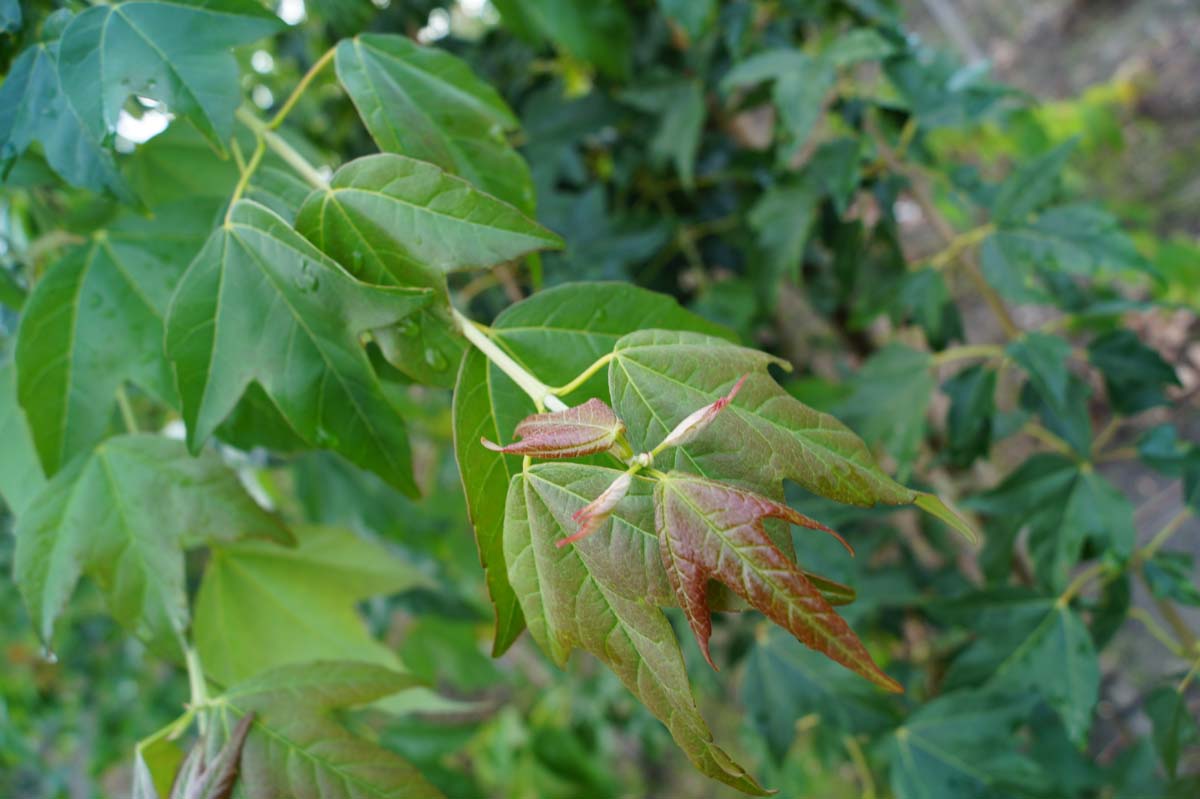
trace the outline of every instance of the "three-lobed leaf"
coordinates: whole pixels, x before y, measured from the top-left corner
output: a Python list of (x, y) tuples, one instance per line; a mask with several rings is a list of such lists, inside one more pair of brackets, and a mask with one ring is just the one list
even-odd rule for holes
[(207, 235), (214, 206), (205, 203), (177, 202), (158, 208), (152, 221), (128, 212), (52, 265), (37, 284), (24, 309), (16, 351), (18, 395), (28, 417), (41, 462), (48, 474), (54, 474), (75, 456), (86, 452), (109, 432), (118, 390), (129, 381), (167, 405), (177, 404), (173, 375), (163, 353), (163, 320), (173, 290)]
[(507, 141), (505, 134), (518, 128), (518, 120), (495, 89), (475, 75), (465, 62), (442, 50), (422, 46), (403, 36), (364, 34), (339, 42), (334, 60), (338, 77), (379, 149), (430, 162), (531, 215), (535, 201), (528, 165)]
[(104, 133), (93, 130), (64, 91), (59, 71), (60, 46), (57, 41), (33, 44), (14, 60), (0, 88), (0, 167), (6, 167), (10, 161), (25, 152), (32, 142), (39, 142), (50, 167), (69, 183), (99, 191), (108, 191), (124, 201), (133, 202), (134, 195), (118, 169), (114, 155), (106, 145)]
[(174, 652), (176, 637), (186, 631), (189, 621), (182, 550), (203, 543), (257, 537), (290, 543), (289, 531), (250, 498), (235, 475), (213, 454), (190, 457), (182, 443), (163, 437), (143, 434), (111, 438), (60, 472), (27, 504), (16, 528), (15, 578), (40, 636), (49, 643), (55, 620), (69, 599), (81, 574), (86, 573), (100, 586), (114, 618), (163, 652)]
[(415, 493), (407, 435), (400, 415), (386, 395), (357, 337), (363, 332), (399, 321), (425, 305), (430, 295), (427, 289), (369, 286), (354, 279), (269, 210), (251, 201), (238, 201), (225, 223), (215, 230), (180, 281), (170, 306), (166, 327), (166, 350), (173, 363), (191, 448), (197, 449), (233, 410), (253, 382), (259, 384), (294, 431), (309, 445), (336, 450), (353, 462), (375, 472), (403, 492)]

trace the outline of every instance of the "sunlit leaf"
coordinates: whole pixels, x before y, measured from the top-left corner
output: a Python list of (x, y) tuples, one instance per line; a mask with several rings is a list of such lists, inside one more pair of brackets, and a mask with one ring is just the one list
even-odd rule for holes
[(428, 584), (428, 579), (381, 546), (363, 539), (348, 531), (326, 527), (303, 527), (293, 530), (299, 545), (289, 548), (266, 542), (241, 542), (214, 546), (197, 596), (193, 637), (208, 676), (226, 686), (277, 666), (323, 659), (333, 652), (342, 658), (396, 666), (395, 654), (369, 634), (355, 610), (355, 603), (373, 596), (395, 593)]

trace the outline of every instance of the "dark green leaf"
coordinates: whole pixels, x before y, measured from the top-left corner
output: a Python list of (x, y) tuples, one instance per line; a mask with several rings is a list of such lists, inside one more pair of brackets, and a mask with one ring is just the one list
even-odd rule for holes
[(1012, 600), (985, 606), (972, 622), (980, 632), (978, 640), (955, 660), (946, 678), (947, 686), (971, 685), (986, 681), (989, 688), (1024, 696), (1039, 695), (1060, 715), (1071, 739), (1079, 746), (1086, 741), (1099, 691), (1100, 667), (1091, 636), (1078, 614), (1052, 598), (1017, 597)]
[(952, 466), (961, 468), (968, 466), (978, 458), (987, 456), (991, 446), (995, 409), (996, 371), (981, 365), (974, 365), (958, 373), (944, 383), (941, 390), (951, 399), (946, 419), (947, 457)]
[(1059, 176), (1076, 147), (1077, 141), (1072, 139), (1031, 160), (1024, 163), (1010, 175), (1000, 187), (993, 206), (993, 216), (998, 225), (1017, 224), (1025, 221), (1031, 213), (1051, 200), (1057, 187)]
[(528, 167), (506, 140), (505, 133), (516, 129), (519, 123), (497, 91), (474, 75), (466, 63), (444, 51), (420, 46), (405, 36), (365, 34), (339, 43), (335, 59), (338, 76), (380, 149), (430, 162), (531, 215), (536, 203)]
[(918, 709), (895, 732), (887, 744), (892, 790), (898, 799), (997, 799), (1025, 793), (1026, 789), (1038, 789), (1044, 780), (1037, 765), (1017, 749), (1014, 729), (1028, 711), (1028, 698), (1020, 696), (999, 696), (992, 693), (952, 693), (940, 697)]
[(666, 16), (678, 24), (693, 41), (708, 31), (715, 19), (718, 4), (717, 0), (659, 0), (659, 5)]
[[(599, 357), (609, 353), (620, 336), (643, 327), (699, 330), (721, 336), (721, 328), (684, 310), (671, 298), (622, 283), (580, 283), (544, 291), (508, 309), (495, 320), (492, 329), (496, 338), (519, 362), (528, 365), (544, 381), (557, 385), (567, 384)], [(502, 509), (511, 477), (520, 471), (520, 460), (490, 451), (479, 444), (480, 437), (505, 441), (520, 421), (535, 410), (532, 402), (515, 384), (481, 354), (472, 349), (462, 363), (454, 393), (455, 450), (482, 563), (486, 571), (488, 590), (497, 615), (494, 654), (504, 652), (524, 629), (524, 620), (502, 564)], [(580, 404), (590, 398), (609, 396), (602, 373), (565, 399), (572, 404)]]
[(628, 90), (622, 94), (621, 98), (643, 111), (657, 114), (659, 118), (658, 126), (650, 145), (651, 158), (659, 163), (672, 163), (684, 186), (689, 188), (693, 185), (695, 162), (706, 115), (704, 89), (700, 80), (684, 79), (662, 85), (642, 87)]
[(784, 759), (796, 735), (796, 720), (809, 714), (817, 714), (825, 725), (844, 734), (878, 733), (889, 727), (897, 716), (885, 694), (863, 682), (850, 672), (805, 647), (782, 629), (763, 625), (759, 630), (741, 679), (741, 697), (753, 724), (765, 738), (772, 754), (779, 762)]
[(189, 623), (182, 550), (202, 543), (258, 537), (289, 543), (291, 534), (247, 495), (236, 475), (211, 454), (190, 457), (182, 443), (157, 436), (139, 435), (114, 438), (102, 443), (89, 457), (78, 459), (52, 479), (28, 505), (16, 529), (15, 576), (40, 636), (49, 643), (54, 622), (70, 597), (81, 573), (86, 573), (100, 586), (114, 618), (164, 652), (172, 652)]
[(166, 348), (174, 365), (191, 447), (197, 449), (229, 414), (252, 382), (258, 382), (297, 433), (311, 445), (333, 449), (360, 466), (375, 471), (399, 489), (414, 494), (407, 436), (401, 419), (382, 388), (357, 338), (361, 332), (398, 321), (428, 302), (428, 290), (368, 286), (356, 281), (263, 206), (243, 200), (235, 206), (228, 220), (212, 234), (179, 283), (170, 308), (166, 326)]
[(894, 342), (870, 357), (850, 382), (852, 393), (833, 410), (835, 414), (858, 432), (869, 444), (881, 446), (896, 461), (899, 480), (907, 479), (927, 429), (927, 414), (935, 384), (932, 376), (930, 355)]
[(1162, 388), (1168, 385), (1181, 385), (1174, 369), (1154, 350), (1142, 343), (1134, 332), (1127, 330), (1116, 330), (1095, 338), (1088, 346), (1090, 362), (1103, 373), (1109, 399), (1116, 412), (1130, 415), (1168, 402)]
[(1017, 526), (1029, 525), (1035, 568), (1042, 583), (1054, 591), (1064, 588), (1071, 569), (1080, 557), (1085, 540), (1090, 539), (1119, 558), (1127, 557), (1133, 549), (1134, 531), (1132, 505), (1122, 492), (1087, 465), (1081, 465), (1060, 455), (1038, 454), (1026, 461), (997, 487), (971, 500), (968, 504), (980, 511), (1003, 519)]
[(1188, 747), (1200, 745), (1200, 725), (1189, 710), (1186, 695), (1175, 689), (1163, 686), (1153, 691), (1145, 700), (1145, 709), (1153, 724), (1153, 740), (1168, 776), (1172, 778), (1176, 776), (1182, 751)]
[(785, 276), (794, 279), (799, 276), (807, 244), (820, 199), (820, 189), (811, 178), (803, 177), (775, 185), (765, 192), (749, 210), (747, 219), (751, 229), (755, 231), (769, 268), (769, 283), (773, 284)]
[(632, 24), (623, 5), (615, 0), (496, 0), (495, 5), (500, 12), (504, 25), (525, 38), (535, 40), (548, 39), (558, 48), (578, 59), (594, 65), (602, 72), (612, 77), (625, 77), (630, 66)]
[(162, 102), (170, 113), (188, 118), (216, 149), (223, 151), (232, 134), (233, 114), (241, 99), (236, 59), (227, 51), (233, 46), (252, 42), (278, 30), (282, 23), (276, 16), (252, 0), (132, 0), (118, 4), (93, 6), (76, 16), (64, 30), (60, 47), (62, 86), (90, 135), (102, 140), (115, 130), (120, 110), (133, 94)]
[(1184, 552), (1160, 551), (1143, 563), (1143, 571), (1148, 587), (1157, 598), (1192, 606), (1200, 606), (1200, 588), (1195, 577), (1194, 559), (1192, 555)]

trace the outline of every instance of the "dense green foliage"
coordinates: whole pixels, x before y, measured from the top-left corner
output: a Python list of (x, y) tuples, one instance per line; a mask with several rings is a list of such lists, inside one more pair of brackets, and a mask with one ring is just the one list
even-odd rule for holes
[[(887, 0), (496, 0), (491, 4), (309, 0), (306, 19), (284, 22), (257, 0), (147, 0), (55, 6), (0, 0), (0, 168), (0, 521), (0, 564), (13, 566), (0, 591), (7, 668), (0, 680), (0, 796), (400, 797), (726, 795), (1069, 798), (1194, 796), (1199, 729), (1191, 712), (1200, 648), (1176, 606), (1200, 604), (1191, 556), (1166, 546), (1200, 509), (1200, 448), (1172, 425), (1181, 383), (1175, 364), (1130, 327), (1200, 300), (1185, 256), (1125, 230), (1114, 213), (1081, 198), (1082, 165), (1096, 156), (1082, 126), (1051, 125), (1019, 94), (922, 47)], [(1149, 628), (1173, 666), (1132, 688), (1150, 734), (1117, 734), (1099, 708), (1108, 683), (1133, 680), (1101, 655), (1133, 620)], [(1136, 460), (1182, 487), (1182, 510), (1142, 540), (1133, 503), (1107, 469)], [(1139, 579), (1170, 631), (1131, 598)], [(159, 121), (166, 129), (149, 139), (131, 132)]]

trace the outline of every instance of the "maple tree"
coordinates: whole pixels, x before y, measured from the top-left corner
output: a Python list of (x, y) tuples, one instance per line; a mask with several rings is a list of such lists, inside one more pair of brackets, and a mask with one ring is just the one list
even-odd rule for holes
[[(313, 1), (309, 23), (290, 26), (255, 0), (129, 0), (51, 11), (0, 0), (7, 72), (0, 89), (1, 249), (0, 494), (11, 517), (13, 580), (41, 646), (70, 658), (77, 607), (97, 607), (188, 683), (158, 705), (176, 713), (139, 732), (130, 777), (138, 799), (481, 795), (482, 768), (467, 778), (445, 766), (451, 752), (498, 759), (513, 796), (619, 794), (603, 768), (543, 766), (545, 743), (486, 743), (508, 724), (537, 724), (467, 700), (500, 672), (477, 648), (483, 626), (492, 657), (541, 663), (518, 642), (523, 632), (560, 668), (581, 648), (612, 673), (645, 715), (647, 748), (663, 729), (702, 775), (746, 794), (814, 789), (791, 769), (802, 718), (820, 718), (827, 749), (847, 752), (865, 794), (881, 774), (896, 797), (1083, 796), (1102, 781), (1186, 793), (1196, 782), (1179, 765), (1198, 734), (1186, 706), (1200, 651), (1172, 603), (1198, 604), (1186, 557), (1162, 549), (1200, 506), (1200, 448), (1166, 423), (1130, 439), (1141, 412), (1173, 404), (1180, 378), (1172, 364), (1121, 323), (1123, 313), (1152, 308), (1178, 281), (1148, 260), (1108, 211), (1068, 200), (1059, 180), (1079, 145), (1062, 142), (986, 179), (955, 170), (953, 133), (977, 113), (1004, 118), (1011, 92), (929, 56), (885, 3), (642, 3), (506, 0), (474, 43), (433, 44), (429, 8), (347, 9)], [(1156, 729), (1150, 773), (1111, 774), (1084, 757), (1102, 687), (1098, 652), (1128, 615), (1130, 577), (1143, 577), (1173, 631), (1151, 628), (1191, 670), (1146, 701)], [(1148, 543), (1137, 543), (1132, 504), (1099, 468), (1127, 451), (1180, 484), (1185, 505)], [(823, 388), (807, 358), (777, 335), (802, 317), (826, 319), (857, 368)], [(712, 684), (697, 658), (733, 672), (759, 745), (716, 734), (701, 711)], [(605, 712), (553, 740), (585, 763), (610, 726), (641, 724), (641, 710)], [(894, 208), (909, 195), (944, 246), (910, 264)], [(970, 470), (1010, 436), (1042, 448), (981, 487)], [(431, 737), (422, 717), (490, 715), (483, 743)], [(996, 329), (967, 343), (959, 310), (979, 299)], [(1062, 325), (1019, 326), (1010, 305), (1057, 307)], [(146, 142), (123, 137), (129, 119), (157, 115), (170, 125)], [(1072, 785), (1039, 759), (1067, 750), (1082, 776)], [(400, 601), (410, 625), (391, 627)]]

